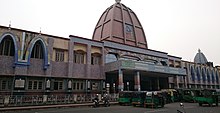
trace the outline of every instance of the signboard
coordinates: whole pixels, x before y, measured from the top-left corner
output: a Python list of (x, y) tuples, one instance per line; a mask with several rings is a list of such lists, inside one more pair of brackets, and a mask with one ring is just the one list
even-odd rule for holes
[(15, 88), (24, 88), (25, 84), (25, 80), (20, 79), (16, 79), (18, 80), (15, 80)]
[(135, 68), (135, 62), (130, 60), (122, 60), (121, 65), (123, 68)]
[(121, 60), (121, 69), (126, 69), (130, 68), (128, 69), (139, 70), (153, 72), (164, 73), (168, 74), (181, 75), (186, 75), (186, 70), (182, 68), (177, 68), (165, 66), (159, 65), (150, 64), (142, 62), (127, 60)]

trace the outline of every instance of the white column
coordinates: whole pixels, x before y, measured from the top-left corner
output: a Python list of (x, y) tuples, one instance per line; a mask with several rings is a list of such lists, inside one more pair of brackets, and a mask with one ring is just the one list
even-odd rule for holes
[(138, 91), (141, 91), (140, 80), (140, 74), (138, 70), (135, 74), (134, 78), (135, 84), (134, 89)]
[(160, 88), (159, 77), (157, 77), (157, 89), (160, 90)]
[(118, 82), (118, 89), (119, 91), (123, 91), (124, 90), (123, 77), (123, 72), (120, 68), (119, 70), (118, 77), (119, 84)]

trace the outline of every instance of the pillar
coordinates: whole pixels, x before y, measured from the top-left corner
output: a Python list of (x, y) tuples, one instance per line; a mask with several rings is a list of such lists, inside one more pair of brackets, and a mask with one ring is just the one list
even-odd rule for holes
[(159, 77), (157, 77), (157, 90), (160, 90), (160, 86)]
[(71, 78), (73, 74), (72, 75), (73, 71), (73, 67), (74, 53), (74, 42), (71, 42), (70, 40), (68, 48), (69, 49), (68, 53), (69, 51), (68, 56), (68, 77), (70, 77)]
[(118, 78), (118, 89), (119, 91), (123, 91), (124, 90), (123, 77), (123, 72), (120, 68), (119, 70), (119, 71), (118, 75), (119, 73)]
[(86, 75), (84, 75), (88, 78), (92, 77), (91, 76), (91, 45), (87, 45), (86, 56)]
[(135, 84), (134, 89), (138, 91), (142, 90), (141, 89), (140, 82), (140, 74), (138, 70), (135, 74), (134, 78)]
[(188, 88), (187, 85), (186, 76), (183, 76), (184, 82), (184, 88)]
[(176, 82), (177, 86), (176, 84), (176, 88), (179, 88), (180, 78), (181, 77), (177, 75), (176, 78), (177, 79)]

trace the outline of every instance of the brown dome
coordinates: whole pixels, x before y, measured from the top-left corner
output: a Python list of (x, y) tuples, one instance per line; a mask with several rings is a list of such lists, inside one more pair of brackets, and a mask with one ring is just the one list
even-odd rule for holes
[(95, 40), (102, 41), (107, 40), (124, 44), (139, 47), (148, 49), (147, 44), (147, 43), (144, 31), (136, 15), (131, 9), (127, 7), (123, 4), (117, 1), (117, 2), (105, 10), (101, 17), (100, 18), (95, 28), (92, 39)]

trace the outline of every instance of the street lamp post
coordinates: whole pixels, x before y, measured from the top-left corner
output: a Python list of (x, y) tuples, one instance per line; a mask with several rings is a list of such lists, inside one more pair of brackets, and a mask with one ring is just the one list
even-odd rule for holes
[(115, 95), (115, 83), (113, 83), (113, 92)]
[(129, 82), (127, 82), (127, 89), (129, 92)]

